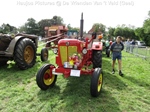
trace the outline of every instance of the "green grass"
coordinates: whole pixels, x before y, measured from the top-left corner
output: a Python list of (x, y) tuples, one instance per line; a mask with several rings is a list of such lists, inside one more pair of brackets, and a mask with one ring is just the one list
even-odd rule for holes
[[(3, 112), (149, 112), (150, 108), (150, 74), (150, 66), (149, 68), (150, 63), (146, 61), (141, 58), (137, 58), (130, 54), (123, 52), (123, 69), (124, 77), (120, 77), (117, 71), (113, 76), (111, 73), (111, 59), (104, 55), (103, 60), (103, 87), (102, 92), (100, 96), (96, 98), (90, 97), (90, 82), (91, 76), (81, 76), (80, 78), (74, 77), (70, 77), (66, 79), (59, 75), (56, 84), (53, 88), (46, 90), (48, 91), (43, 91), (38, 88), (36, 84), (36, 74), (40, 67), (45, 63), (40, 61), (40, 58), (37, 59), (35, 66), (27, 70), (22, 71), (17, 68), (13, 62), (6, 66), (1, 67), (0, 70), (0, 111)], [(46, 63), (50, 62), (54, 64), (55, 60), (54, 56), (52, 52), (50, 52), (50, 60)], [(116, 65), (116, 72), (117, 70), (117, 63)]]
[[(148, 58), (150, 58), (150, 48), (149, 47), (143, 48), (134, 47), (133, 49), (133, 53), (136, 54), (140, 54), (138, 55), (144, 56)], [(125, 49), (126, 49), (126, 48), (125, 47)]]

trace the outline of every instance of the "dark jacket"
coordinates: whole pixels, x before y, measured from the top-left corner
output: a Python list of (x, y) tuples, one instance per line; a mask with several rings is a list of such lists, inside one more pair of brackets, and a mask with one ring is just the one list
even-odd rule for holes
[(111, 45), (110, 50), (113, 52), (121, 52), (124, 48), (124, 46), (122, 42), (119, 43), (121, 44), (117, 44), (117, 42), (115, 42)]

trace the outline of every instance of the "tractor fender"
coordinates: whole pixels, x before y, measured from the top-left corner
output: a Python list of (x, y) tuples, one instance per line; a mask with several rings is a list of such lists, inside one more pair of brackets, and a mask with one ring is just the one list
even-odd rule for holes
[(102, 50), (103, 48), (103, 43), (101, 42), (93, 42), (92, 46), (92, 50)]
[(26, 37), (20, 36), (16, 36), (16, 37), (12, 39), (7, 49), (6, 50), (7, 53), (11, 55), (13, 55), (15, 47), (18, 41)]
[(22, 39), (24, 38), (28, 38), (33, 40), (36, 45), (37, 48), (37, 40), (35, 38), (23, 36), (16, 36), (16, 37), (12, 39), (7, 49), (6, 50), (7, 53), (11, 55), (13, 55), (15, 47), (17, 43), (18, 42)]

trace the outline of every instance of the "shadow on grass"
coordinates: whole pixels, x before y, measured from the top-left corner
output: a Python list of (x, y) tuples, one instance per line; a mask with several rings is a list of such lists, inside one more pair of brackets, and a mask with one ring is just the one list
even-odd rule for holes
[[(112, 72), (111, 61), (111, 59), (109, 58), (104, 58), (103, 61), (103, 68), (104, 80), (104, 84), (110, 88), (119, 90), (123, 90), (127, 87), (126, 84), (119, 78), (123, 78), (125, 77), (120, 77), (118, 73), (117, 72), (114, 74), (110, 73)], [(118, 67), (117, 65), (116, 67)]]
[[(81, 77), (76, 79), (76, 78), (71, 77), (68, 79), (69, 81), (67, 84), (66, 88), (64, 89), (63, 93), (60, 97), (65, 103), (66, 101), (66, 105), (64, 109), (66, 111), (70, 111), (77, 112), (81, 111), (96, 112), (111, 111), (113, 110), (115, 112), (120, 112), (120, 110), (118, 106), (119, 105), (117, 101), (112, 97), (111, 93), (103, 88), (101, 92), (100, 96), (99, 96), (95, 98), (90, 95), (90, 90), (91, 76), (81, 76)], [(104, 79), (103, 81), (105, 81)]]
[(136, 84), (137, 85), (138, 85), (147, 89), (150, 90), (150, 83), (146, 83), (146, 82), (139, 80), (141, 79), (136, 79), (133, 77), (129, 76), (125, 76), (124, 78)]
[(21, 70), (16, 66), (14, 62), (8, 64), (4, 66), (1, 66), (0, 69), (1, 70), (0, 75), (0, 81), (2, 81), (2, 80), (9, 84), (18, 83), (16, 84), (21, 83), (25, 83), (29, 82), (31, 78), (35, 78), (36, 74), (41, 66), (45, 63), (41, 62), (38, 62), (38, 60), (32, 68), (29, 68), (25, 70)]
[(59, 86), (57, 85), (52, 88), (51, 88), (46, 91), (44, 91), (40, 90), (37, 95), (38, 95), (39, 100), (42, 102), (52, 102), (48, 104), (50, 105), (52, 111), (61, 112), (85, 112), (83, 111), (90, 112), (121, 112), (120, 108), (119, 110), (119, 105), (115, 98), (113, 96), (110, 91), (103, 88), (101, 93), (100, 96), (95, 98), (90, 95), (90, 82), (91, 76), (81, 76), (80, 78), (74, 77), (69, 77), (66, 79), (62, 79), (67, 82), (65, 86), (65, 88), (61, 88), (61, 87), (60, 83)]

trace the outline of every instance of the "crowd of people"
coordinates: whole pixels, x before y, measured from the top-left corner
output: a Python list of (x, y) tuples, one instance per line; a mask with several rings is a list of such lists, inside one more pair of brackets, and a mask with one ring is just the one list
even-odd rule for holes
[(133, 52), (133, 51), (135, 44), (135, 40), (133, 38), (130, 42), (130, 39), (127, 39), (127, 41), (125, 43), (126, 48), (126, 52)]

